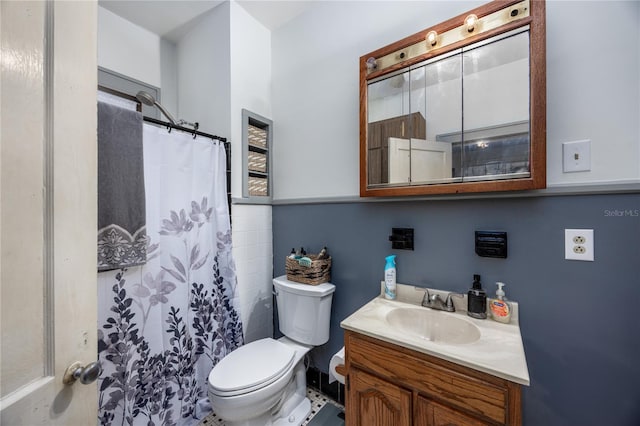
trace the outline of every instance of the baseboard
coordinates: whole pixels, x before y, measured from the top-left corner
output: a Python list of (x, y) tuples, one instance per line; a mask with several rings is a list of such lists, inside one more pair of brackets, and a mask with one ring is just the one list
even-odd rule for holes
[(345, 390), (344, 385), (336, 381), (330, 384), (328, 374), (318, 370), (313, 367), (309, 367), (306, 372), (307, 382), (307, 386), (311, 387), (344, 406), (345, 402)]

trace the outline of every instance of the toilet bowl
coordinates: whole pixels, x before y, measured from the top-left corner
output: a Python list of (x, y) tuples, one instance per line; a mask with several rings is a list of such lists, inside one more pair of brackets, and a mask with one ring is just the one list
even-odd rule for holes
[[(279, 417), (285, 417), (289, 426), (291, 414), (282, 412), (283, 404), (288, 401), (287, 408), (295, 409), (292, 404), (298, 405), (305, 399), (306, 389), (306, 380), (303, 359), (311, 347), (298, 344), (285, 337), (279, 340), (269, 338), (256, 341), (246, 345), (233, 352), (234, 356), (226, 356), (212, 371), (209, 376), (209, 400), (216, 414), (230, 426), (256, 426), (275, 425)], [(308, 411), (300, 415), (300, 423), (306, 418)], [(234, 372), (240, 372), (239, 376), (233, 377)]]
[(209, 399), (214, 412), (229, 426), (296, 426), (301, 424), (310, 413), (311, 405), (306, 395), (306, 371), (303, 358), (315, 346), (325, 343), (329, 336), (329, 322), (332, 296), (336, 286), (328, 283), (313, 286), (291, 282), (284, 277), (273, 279), (278, 307), (280, 329), (286, 336), (277, 340), (266, 338), (246, 344), (228, 355), (215, 366), (209, 375)]

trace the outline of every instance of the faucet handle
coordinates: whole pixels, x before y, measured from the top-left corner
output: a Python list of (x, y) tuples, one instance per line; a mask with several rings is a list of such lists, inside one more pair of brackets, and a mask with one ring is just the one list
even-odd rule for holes
[(455, 312), (455, 307), (453, 303), (453, 296), (458, 297), (464, 299), (464, 294), (457, 293), (453, 292), (449, 292), (447, 296), (446, 301), (446, 306), (448, 311), (451, 312)]
[(422, 301), (422, 306), (428, 306), (430, 300), (430, 296), (429, 292), (427, 288), (422, 288), (424, 291), (424, 295)]
[(455, 309), (452, 298), (452, 293), (450, 293), (447, 295), (446, 302), (445, 301), (447, 310), (455, 311)]

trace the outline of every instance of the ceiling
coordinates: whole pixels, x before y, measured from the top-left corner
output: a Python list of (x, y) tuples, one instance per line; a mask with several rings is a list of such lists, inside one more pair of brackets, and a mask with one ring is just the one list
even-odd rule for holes
[[(176, 43), (184, 33), (188, 31), (189, 23), (196, 18), (228, 0), (99, 0), (99, 5), (121, 17), (135, 24)], [(270, 30), (274, 30), (301, 13), (309, 7), (312, 2), (301, 0), (237, 0), (238, 4), (242, 6), (248, 13)]]

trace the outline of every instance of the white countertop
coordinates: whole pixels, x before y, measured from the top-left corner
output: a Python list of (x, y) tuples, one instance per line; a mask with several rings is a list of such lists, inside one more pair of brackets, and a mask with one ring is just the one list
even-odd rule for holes
[[(515, 305), (511, 324), (504, 324), (488, 319), (483, 320), (471, 318), (463, 310), (453, 313), (437, 311), (424, 307), (420, 307), (444, 316), (452, 315), (476, 325), (480, 331), (480, 339), (472, 343), (452, 344), (430, 341), (416, 335), (402, 332), (389, 324), (385, 319), (387, 313), (398, 307), (415, 308), (420, 305), (421, 297), (415, 297), (406, 289), (419, 290), (408, 285), (400, 292), (398, 300), (388, 300), (383, 297), (376, 297), (340, 323), (342, 328), (446, 360), (514, 382), (529, 386), (530, 380), (520, 330), (517, 320), (517, 303)], [(411, 297), (399, 297), (408, 293)]]

